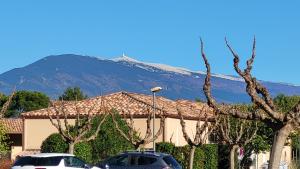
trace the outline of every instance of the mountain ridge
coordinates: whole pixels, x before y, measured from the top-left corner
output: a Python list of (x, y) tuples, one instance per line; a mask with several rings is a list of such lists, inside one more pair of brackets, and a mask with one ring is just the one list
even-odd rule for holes
[[(77, 86), (90, 96), (94, 96), (104, 94), (120, 91), (122, 90), (132, 92), (151, 94), (150, 88), (154, 86), (160, 86), (164, 89), (158, 94), (173, 99), (193, 99), (197, 98), (204, 99), (204, 95), (202, 91), (202, 86), (205, 76), (205, 72), (199, 71), (193, 71), (185, 68), (177, 67), (159, 63), (149, 63), (139, 61), (124, 55), (120, 57), (112, 59), (105, 59), (96, 57), (71, 54), (65, 54), (61, 55), (50, 55), (21, 68), (16, 68), (0, 74), (0, 92), (9, 93), (16, 84), (18, 90), (32, 90), (44, 92), (53, 98), (57, 98), (67, 87)], [(245, 91), (245, 83), (240, 77), (218, 74), (212, 74), (212, 84), (213, 94), (219, 102), (236, 103), (246, 103), (251, 101)], [(269, 90), (273, 97), (281, 93), (289, 95), (300, 94), (300, 86), (289, 84), (276, 83), (276, 82), (261, 81)]]

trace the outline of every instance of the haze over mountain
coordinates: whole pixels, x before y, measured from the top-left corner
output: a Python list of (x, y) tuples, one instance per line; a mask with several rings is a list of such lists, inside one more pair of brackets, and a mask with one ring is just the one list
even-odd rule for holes
[[(101, 59), (94, 57), (68, 54), (56, 55), (46, 57), (22, 68), (13, 69), (0, 75), (0, 91), (7, 94), (16, 86), (18, 90), (31, 90), (43, 92), (55, 99), (68, 87), (79, 86), (88, 96), (93, 96), (115, 92), (124, 90), (125, 91), (141, 93), (147, 94), (151, 94), (150, 89), (155, 86), (160, 86), (164, 89), (158, 95), (173, 99), (189, 99), (193, 100), (196, 98), (204, 99), (202, 87), (205, 76), (204, 72), (198, 72), (162, 64), (146, 63), (138, 61), (123, 55), (124, 56), (114, 59)], [(212, 78), (213, 96), (220, 102), (228, 102), (233, 103), (240, 102), (248, 102), (251, 100), (245, 92), (245, 85), (242, 79), (234, 76), (230, 76), (214, 74)], [(273, 97), (281, 93), (288, 95), (293, 95), (300, 94), (300, 86), (295, 85), (263, 81), (263, 83), (269, 90)]]

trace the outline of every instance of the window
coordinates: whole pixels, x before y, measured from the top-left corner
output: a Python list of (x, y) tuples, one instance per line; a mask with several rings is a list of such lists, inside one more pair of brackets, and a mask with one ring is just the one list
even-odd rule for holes
[(32, 158), (30, 157), (22, 157), (16, 161), (14, 165), (15, 166), (20, 166), (33, 165), (34, 164)]
[(141, 156), (132, 156), (130, 161), (130, 165), (149, 165), (154, 163), (154, 161), (155, 163), (157, 159), (153, 157)]
[(62, 158), (63, 157), (21, 157), (19, 160), (18, 159), (14, 165), (15, 166), (24, 166), (28, 165), (35, 166), (58, 166)]
[(148, 157), (140, 156), (138, 159), (138, 165), (145, 165), (154, 164), (152, 163), (156, 162), (157, 159), (156, 158)]
[(63, 157), (48, 157), (44, 158), (34, 158), (35, 160), (35, 165), (38, 166), (58, 166), (62, 158)]
[(110, 160), (109, 163), (110, 165), (115, 166), (127, 166), (128, 162), (128, 156), (126, 155), (122, 155), (124, 156), (117, 156), (117, 157)]
[(85, 166), (85, 162), (84, 162), (81, 160), (75, 157), (70, 156), (68, 157), (64, 157), (65, 165), (66, 167), (70, 167), (83, 168)]

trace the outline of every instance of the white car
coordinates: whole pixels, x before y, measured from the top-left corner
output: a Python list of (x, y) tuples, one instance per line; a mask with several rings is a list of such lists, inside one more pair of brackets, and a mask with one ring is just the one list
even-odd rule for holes
[(82, 160), (78, 158), (71, 154), (59, 153), (42, 153), (38, 154), (29, 156), (25, 156), (21, 157), (16, 161), (11, 169), (100, 169), (97, 167), (92, 167)]

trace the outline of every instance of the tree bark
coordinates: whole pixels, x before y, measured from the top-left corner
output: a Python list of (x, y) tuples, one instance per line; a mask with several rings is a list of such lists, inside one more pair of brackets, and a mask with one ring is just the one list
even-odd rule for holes
[(240, 147), (237, 145), (232, 145), (230, 151), (230, 169), (235, 169), (235, 155), (237, 151), (237, 149)]
[(194, 156), (196, 148), (196, 146), (191, 146), (190, 154), (189, 159), (189, 169), (193, 169)]
[(69, 148), (68, 153), (73, 154), (74, 154), (74, 149), (75, 143), (74, 142), (70, 142), (69, 144)]
[(282, 151), (286, 140), (291, 131), (292, 131), (293, 127), (291, 124), (287, 123), (287, 124), (275, 133), (271, 150), (270, 158), (269, 163), (269, 169), (278, 169), (280, 164)]

